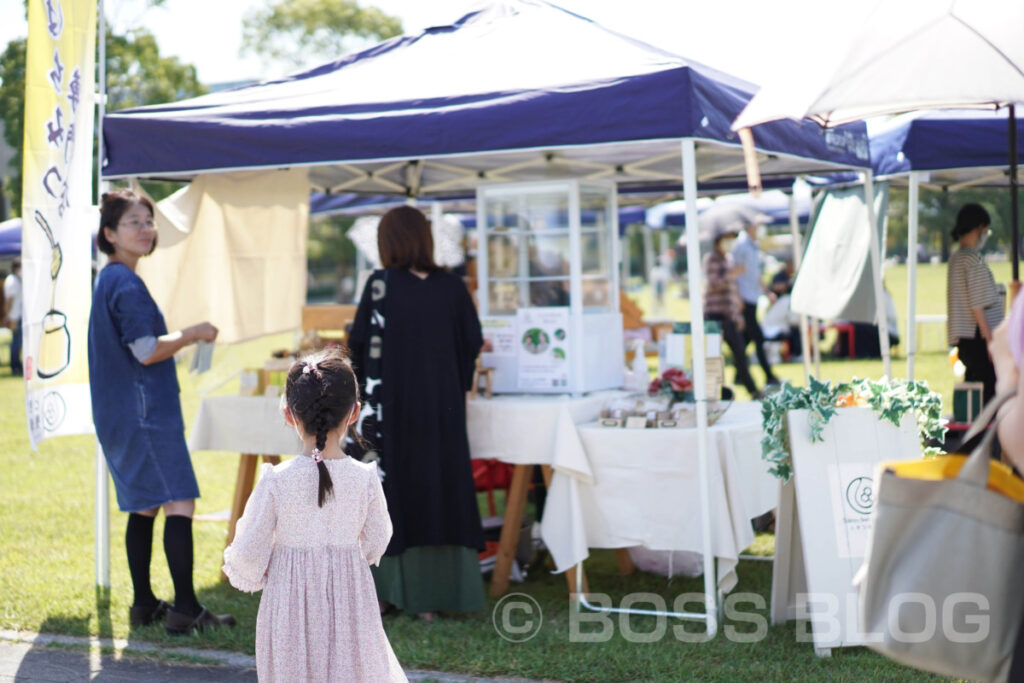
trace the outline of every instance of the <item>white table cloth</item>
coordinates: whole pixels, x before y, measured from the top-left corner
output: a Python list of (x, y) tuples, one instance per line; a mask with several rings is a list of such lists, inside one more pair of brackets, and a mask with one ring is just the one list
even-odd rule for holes
[(300, 452), (301, 444), (294, 429), (285, 423), (280, 407), (280, 398), (261, 396), (216, 396), (202, 399), (188, 443), (190, 451), (211, 450), (263, 455), (294, 455)]
[[(631, 429), (602, 427), (594, 422), (577, 426), (560, 421), (555, 450), (554, 475), (546, 500), (541, 533), (559, 571), (565, 571), (588, 557), (588, 548), (618, 548), (642, 545), (652, 549), (703, 551), (702, 541), (696, 428)], [(750, 520), (777, 506), (779, 486), (760, 456), (761, 422), (760, 403), (734, 403), (708, 433), (712, 526), (712, 551), (718, 560), (717, 583), (720, 590), (728, 593), (737, 582), (735, 570), (740, 552), (755, 540)]]
[[(578, 423), (596, 420), (605, 404), (615, 398), (625, 396), (627, 392), (605, 391), (579, 397), (527, 395), (504, 395), (487, 399), (480, 397), (469, 400), (467, 407), (467, 428), (472, 458), (495, 459), (514, 464), (549, 464), (553, 462), (559, 423), (564, 420), (571, 427)], [(281, 414), (279, 398), (265, 397), (216, 396), (203, 399), (196, 417), (189, 441), (190, 450), (218, 450), (244, 453), (288, 455), (297, 453), (300, 445), (293, 428), (286, 425)]]
[(494, 459), (513, 464), (551, 464), (555, 461), (556, 436), (560, 425), (563, 421), (572, 426), (581, 423), (597, 420), (603, 407), (613, 399), (629, 395), (621, 391), (601, 391), (578, 397), (564, 395), (501, 395), (489, 399), (478, 397), (469, 400), (467, 406), (467, 427), (471, 457), (475, 459)]

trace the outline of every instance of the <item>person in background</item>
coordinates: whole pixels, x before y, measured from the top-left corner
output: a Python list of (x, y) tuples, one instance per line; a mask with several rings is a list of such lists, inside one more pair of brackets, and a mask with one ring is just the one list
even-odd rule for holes
[(787, 293), (779, 295), (765, 313), (762, 324), (762, 330), (766, 341), (778, 342), (787, 341), (791, 357), (798, 358), (802, 356), (802, 344), (799, 323), (799, 315), (792, 312), (790, 306), (791, 296)]
[[(129, 616), (132, 628), (164, 620), (168, 634), (184, 634), (220, 626), (235, 626), (232, 615), (215, 615), (199, 603), (193, 587), (193, 546), (192, 517), (199, 489), (186, 444), (174, 353), (197, 341), (214, 341), (218, 330), (207, 321), (169, 334), (164, 318), (135, 269), (139, 259), (154, 252), (157, 238), (151, 201), (125, 188), (103, 195), (97, 247), (110, 258), (96, 279), (89, 323), (88, 350), (91, 402), (95, 430), (113, 479), (120, 510), (128, 513), (125, 545), (134, 594)], [(165, 515), (163, 545), (175, 593), (173, 606), (157, 598), (151, 589), (150, 574), (154, 520), (161, 507)]]
[(950, 258), (947, 270), (947, 340), (950, 346), (957, 346), (959, 358), (966, 368), (965, 380), (984, 384), (983, 399), (987, 403), (995, 394), (996, 374), (987, 346), (992, 341), (992, 331), (1002, 322), (1004, 315), (1002, 300), (992, 273), (982, 257), (981, 250), (987, 237), (991, 221), (988, 212), (978, 204), (970, 203), (961, 207), (950, 235), (959, 242), (959, 248)]
[(705, 256), (703, 262), (703, 271), (705, 280), (704, 303), (705, 319), (718, 321), (722, 327), (722, 336), (732, 352), (735, 369), (735, 383), (742, 384), (754, 399), (759, 399), (764, 396), (755, 384), (748, 367), (742, 330), (744, 323), (742, 311), (742, 302), (737, 292), (736, 283), (736, 276), (739, 271), (734, 265), (729, 250), (732, 239), (737, 233), (722, 229), (714, 234), (714, 250)]
[(795, 271), (792, 259), (787, 259), (779, 269), (772, 277), (769, 287), (769, 292), (776, 297), (791, 294), (794, 280)]
[(655, 265), (650, 269), (649, 280), (651, 284), (655, 315), (661, 315), (665, 313), (666, 307), (665, 296), (671, 277), (671, 268), (670, 270), (671, 256), (667, 253), (657, 256)]
[(430, 225), (422, 211), (405, 205), (388, 210), (378, 227), (378, 245), (383, 269), (375, 271), (366, 283), (348, 341), (355, 373), (364, 392), (358, 432), (370, 446), (360, 459), (378, 461), (394, 533), (379, 567), (372, 569), (382, 612), (396, 607), (430, 622), (439, 610), (480, 611), (486, 606), (478, 555), (485, 547), (472, 472), (466, 423), (466, 392), (471, 388), (476, 359), (484, 343), (480, 323), (472, 300), (462, 279), (441, 269), (434, 261)]
[(4, 307), (3, 312), (4, 323), (12, 332), (12, 338), (10, 348), (10, 368), (13, 376), (23, 376), (23, 368), (21, 356), (22, 342), (22, 315), (23, 311), (22, 300), (21, 264), (20, 258), (15, 258), (12, 263), (12, 272), (4, 279), (3, 288)]
[(758, 224), (747, 224), (736, 240), (732, 249), (732, 256), (736, 266), (738, 291), (743, 305), (743, 353), (749, 343), (753, 342), (757, 358), (765, 375), (767, 385), (779, 384), (779, 380), (775, 377), (764, 349), (764, 339), (762, 330), (757, 318), (757, 302), (763, 291), (761, 259), (761, 253), (757, 244)]

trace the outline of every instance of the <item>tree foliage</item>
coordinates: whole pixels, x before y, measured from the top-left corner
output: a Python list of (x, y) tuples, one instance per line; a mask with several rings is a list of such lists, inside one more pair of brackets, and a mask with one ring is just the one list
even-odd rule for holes
[(380, 40), (399, 35), (402, 31), (401, 21), (373, 7), (360, 7), (355, 0), (282, 0), (268, 7), (252, 11), (244, 18), (242, 51), (295, 67), (332, 59), (350, 50), (353, 38), (365, 40)]
[(3, 184), (4, 190), (14, 214), (20, 213), (22, 182), (21, 146), (23, 142), (24, 88), (26, 65), (26, 40), (22, 38), (11, 41), (0, 56), (0, 119), (3, 125), (3, 140), (16, 152), (10, 161), (9, 175), (6, 169), (0, 168), (0, 178), (7, 177)]
[[(206, 89), (198, 80), (194, 66), (183, 64), (175, 57), (161, 57), (155, 37), (146, 30), (134, 30), (121, 35), (108, 33), (106, 37), (106, 62), (107, 112), (144, 105), (169, 102), (205, 93)], [(9, 43), (0, 57), (0, 113), (4, 126), (4, 139), (16, 152), (10, 163), (10, 181), (5, 184), (13, 213), (20, 213), (22, 186), (21, 182), (24, 102), (26, 67), (26, 39), (18, 39)], [(0, 169), (0, 175), (8, 175), (7, 169)], [(151, 4), (160, 4), (161, 0), (152, 0)]]
[[(1012, 240), (1010, 194), (1007, 187), (963, 188), (954, 192), (922, 187), (919, 196), (919, 250), (930, 256), (939, 256), (942, 261), (947, 261), (952, 247), (950, 232), (955, 222), (958, 211), (966, 203), (978, 203), (986, 209), (991, 217), (991, 234), (983, 249), (984, 253), (1001, 252), (1009, 255)], [(908, 209), (906, 188), (891, 188), (888, 218), (887, 254), (901, 258), (907, 256), (907, 215)]]
[(205, 93), (207, 89), (198, 80), (194, 65), (183, 64), (175, 57), (161, 57), (155, 37), (146, 30), (136, 30), (123, 35), (107, 34), (106, 47), (106, 69), (107, 112), (144, 105), (170, 102)]

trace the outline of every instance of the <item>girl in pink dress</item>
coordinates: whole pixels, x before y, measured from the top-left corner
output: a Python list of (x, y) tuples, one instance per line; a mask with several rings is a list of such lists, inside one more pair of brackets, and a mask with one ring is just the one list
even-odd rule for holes
[(263, 590), (256, 626), (257, 671), (260, 681), (406, 681), (382, 626), (370, 564), (378, 563), (391, 538), (392, 527), (376, 466), (348, 458), (339, 445), (359, 414), (356, 378), (347, 360), (337, 351), (326, 351), (293, 364), (286, 378), (284, 420), (295, 428), (303, 444), (301, 455), (277, 466), (263, 465), (258, 483), (238, 523), (234, 541), (225, 551), (224, 571), (233, 586), (248, 593)]

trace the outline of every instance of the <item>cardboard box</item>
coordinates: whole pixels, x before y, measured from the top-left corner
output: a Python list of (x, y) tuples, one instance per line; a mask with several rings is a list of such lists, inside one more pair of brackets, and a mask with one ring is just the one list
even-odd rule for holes
[(982, 410), (982, 401), (984, 386), (981, 382), (965, 382), (954, 384), (953, 404), (954, 421), (960, 423), (972, 423)]

